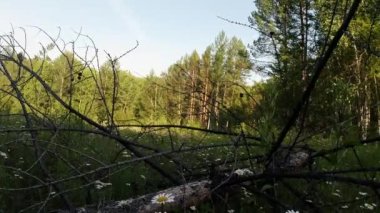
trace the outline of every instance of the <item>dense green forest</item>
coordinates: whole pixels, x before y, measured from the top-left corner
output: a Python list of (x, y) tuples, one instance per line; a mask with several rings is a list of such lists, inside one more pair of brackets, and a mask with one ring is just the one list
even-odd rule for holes
[[(237, 37), (230, 37), (222, 31), (203, 52), (194, 51), (181, 57), (160, 75), (151, 74), (145, 77), (138, 77), (120, 68), (119, 57), (110, 57), (106, 63), (99, 64), (97, 55), (78, 54), (73, 41), (70, 47), (60, 46), (58, 40), (39, 28), (50, 40), (37, 55), (30, 56), (12, 33), (0, 36), (0, 181), (0, 209), (6, 212), (46, 212), (63, 208), (69, 211), (82, 207), (89, 212), (97, 210), (137, 212), (152, 201), (153, 205), (147, 212), (163, 211), (234, 212), (268, 211), (281, 212), (293, 209), (304, 212), (357, 211), (364, 212), (378, 209), (380, 188), (379, 178), (380, 104), (380, 4), (375, 0), (312, 0), (288, 0), (284, 1), (254, 0), (256, 9), (248, 15), (248, 23), (221, 18), (227, 23), (250, 28), (259, 34), (248, 46)], [(177, 201), (176, 193), (170, 191), (174, 201), (154, 206), (155, 192), (184, 184), (201, 184), (208, 179), (209, 195), (196, 197), (190, 201)], [(262, 75), (262, 81), (252, 83), (252, 73)], [(146, 196), (136, 207), (133, 198)], [(59, 57), (49, 57), (50, 51), (59, 51)]]
[[(252, 105), (249, 98), (244, 97), (244, 93), (251, 89), (246, 84), (247, 78), (252, 66), (249, 57), (249, 53), (242, 41), (235, 37), (229, 39), (222, 31), (216, 39), (201, 55), (195, 51), (189, 55), (183, 56), (164, 73), (159, 76), (152, 74), (144, 78), (134, 76), (126, 70), (121, 70), (118, 63), (107, 62), (101, 65), (99, 70), (87, 67), (84, 63), (71, 52), (65, 52), (60, 56), (54, 59), (44, 58), (38, 55), (24, 64), (35, 67), (39, 70), (39, 74), (63, 100), (69, 103), (81, 113), (105, 125), (111, 125), (111, 120), (118, 124), (160, 124), (164, 123), (185, 125), (189, 124), (211, 129), (240, 125), (244, 121), (249, 122), (248, 116), (251, 111), (245, 108)], [(37, 84), (37, 79), (22, 88), (29, 103), (42, 110), (45, 115), (52, 116), (64, 116), (66, 112), (46, 94), (43, 87)], [(2, 113), (19, 113), (21, 108), (18, 102), (4, 98)], [(19, 72), (18, 67), (6, 62), (4, 64), (12, 76)], [(1, 82), (4, 86), (7, 81), (6, 76), (1, 76)], [(113, 87), (117, 80), (117, 88)]]

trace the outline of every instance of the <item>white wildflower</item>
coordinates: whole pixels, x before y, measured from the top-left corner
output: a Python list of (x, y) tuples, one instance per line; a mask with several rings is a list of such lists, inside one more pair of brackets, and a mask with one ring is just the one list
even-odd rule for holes
[(126, 151), (125, 150), (122, 154), (123, 157), (128, 158), (133, 157)]
[(141, 175), (139, 176), (143, 179), (145, 179), (147, 178), (143, 175)]
[(0, 150), (0, 156), (4, 158), (5, 159), (9, 158), (8, 157), (6, 153), (5, 152), (1, 152)]
[(238, 169), (233, 172), (239, 176), (248, 176), (253, 174), (253, 172), (248, 169)]
[(235, 211), (236, 210), (230, 209), (226, 211), (229, 213), (234, 213)]
[(159, 204), (163, 204), (167, 203), (174, 202), (174, 196), (172, 194), (168, 193), (161, 193), (157, 195), (152, 198), (151, 202), (154, 203)]
[(369, 210), (372, 210), (376, 207), (371, 204), (367, 203), (366, 203), (365, 202), (364, 207)]
[(252, 196), (252, 193), (248, 192), (246, 188), (244, 187), (242, 187), (242, 192), (243, 190), (244, 197), (248, 198)]
[(343, 209), (348, 209), (350, 207), (348, 205), (344, 205), (340, 207)]
[(16, 173), (15, 172), (14, 177), (21, 179), (23, 179), (23, 177)]
[(196, 211), (196, 206), (190, 206), (190, 210), (195, 211)]
[(339, 193), (334, 192), (334, 193), (331, 194), (338, 197), (342, 197), (341, 196)]
[(248, 169), (244, 169), (245, 175), (249, 175), (247, 176), (252, 175), (253, 175), (253, 172), (252, 171)]
[(359, 192), (359, 195), (364, 196), (368, 195), (368, 193), (364, 192)]
[(233, 172), (239, 176), (244, 176), (244, 171), (242, 169), (238, 169)]
[(118, 207), (121, 207), (126, 206), (132, 203), (132, 200), (121, 200), (123, 201), (118, 201), (117, 204)]
[(299, 211), (295, 210), (288, 210), (284, 213), (299, 213)]
[(86, 211), (86, 209), (82, 207), (81, 209), (80, 207), (77, 211), (77, 213), (85, 213)]
[(108, 186), (112, 185), (112, 183), (106, 183), (99, 181), (101, 180), (97, 180), (94, 182), (95, 188), (99, 190)]

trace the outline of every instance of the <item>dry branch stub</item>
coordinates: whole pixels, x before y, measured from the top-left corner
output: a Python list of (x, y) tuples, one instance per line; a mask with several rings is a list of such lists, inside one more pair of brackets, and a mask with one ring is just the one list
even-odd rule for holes
[(284, 172), (282, 173), (298, 172), (307, 166), (311, 165), (312, 162), (310, 156), (311, 158), (311, 150), (300, 147), (296, 147), (290, 148), (283, 147), (281, 148), (275, 152), (269, 164), (266, 169), (266, 172), (273, 173), (279, 173)]

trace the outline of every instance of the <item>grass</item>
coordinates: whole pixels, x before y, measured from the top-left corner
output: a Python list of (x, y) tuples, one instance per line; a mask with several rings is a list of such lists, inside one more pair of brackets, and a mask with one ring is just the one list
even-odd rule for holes
[[(306, 208), (310, 205), (300, 200), (305, 200), (316, 205), (324, 205), (323, 211), (339, 211), (364, 212), (369, 211), (368, 205), (377, 202), (374, 191), (367, 188), (321, 180), (304, 180), (284, 179), (272, 188), (267, 180), (261, 180), (250, 186), (245, 186), (244, 190), (238, 193), (238, 197), (228, 197), (226, 208), (232, 208), (239, 212), (266, 211), (272, 207), (267, 199), (254, 192), (255, 189), (264, 194), (273, 190), (280, 201), (294, 209)], [(67, 178), (82, 173), (91, 171), (105, 165), (129, 160), (134, 158), (133, 154), (111, 139), (103, 136), (93, 134), (76, 132), (38, 132), (38, 141), (44, 152), (43, 158), (52, 174), (57, 179)], [(107, 169), (84, 177), (65, 182), (61, 186), (66, 189), (72, 189), (67, 196), (73, 201), (75, 206), (81, 206), (92, 203), (99, 204), (114, 200), (121, 200), (157, 191), (168, 187), (172, 185), (169, 181), (163, 178), (142, 161), (135, 163), (127, 164), (120, 167)], [(41, 184), (38, 180), (18, 170), (26, 171), (30, 174), (46, 180), (37, 164), (33, 146), (28, 132), (18, 133), (1, 133), (0, 151), (6, 153), (7, 157), (0, 157), (0, 178), (1, 182), (0, 205), (5, 212), (16, 212), (47, 199), (49, 194), (53, 197), (55, 192), (53, 188), (46, 187), (30, 190), (11, 191), (6, 188), (21, 188)], [(248, 161), (240, 162), (233, 162), (236, 157), (243, 158), (248, 156), (248, 151), (251, 156), (263, 154), (267, 148), (266, 143), (261, 146), (253, 146), (248, 148), (244, 146), (235, 149), (231, 146), (225, 147), (210, 148), (177, 154), (174, 158), (193, 171), (192, 175), (184, 173), (185, 181), (193, 181), (200, 178), (207, 178), (211, 165), (219, 165), (218, 168), (231, 171), (237, 168), (243, 168), (251, 166)], [(195, 132), (187, 130), (170, 130), (164, 129), (143, 134), (139, 131), (124, 129), (120, 134), (129, 140), (154, 147), (161, 150), (168, 150), (181, 148), (186, 149), (209, 145), (216, 145), (236, 141), (236, 137)], [(355, 149), (349, 149), (317, 159), (314, 163), (313, 168), (319, 171), (339, 170), (366, 167), (373, 167), (380, 164), (379, 149), (378, 144), (358, 145)], [(316, 136), (311, 138), (309, 143), (311, 147), (319, 150), (332, 148), (337, 145), (333, 136)], [(162, 156), (152, 159), (166, 171), (179, 177), (182, 169), (172, 161)], [(21, 118), (2, 118), (1, 125), (9, 129), (22, 127)], [(48, 209), (62, 208), (61, 201), (58, 196), (53, 198), (44, 206)], [(206, 212), (215, 207), (215, 203), (210, 202), (197, 207), (199, 212)], [(351, 176), (372, 179), (380, 179), (376, 173), (361, 174)], [(96, 180), (111, 184), (101, 189), (97, 189), (94, 184)], [(301, 199), (294, 195), (295, 190), (300, 196), (307, 195), (307, 198)], [(39, 210), (37, 206), (26, 210), (33, 212)], [(74, 123), (73, 126), (85, 128), (85, 125)], [(261, 170), (259, 165), (255, 170)], [(233, 163), (226, 163), (230, 159)]]

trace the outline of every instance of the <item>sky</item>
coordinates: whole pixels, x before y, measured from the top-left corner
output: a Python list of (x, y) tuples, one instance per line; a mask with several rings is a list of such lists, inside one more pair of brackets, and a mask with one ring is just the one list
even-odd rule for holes
[[(0, 16), (0, 33), (9, 33), (13, 26), (17, 34), (23, 38), (21, 30), (17, 27), (22, 27), (26, 29), (29, 50), (33, 52), (39, 49), (38, 42), (46, 43), (47, 41), (43, 34), (31, 26), (38, 26), (53, 36), (58, 34), (60, 28), (62, 40), (69, 41), (74, 39), (79, 31), (91, 37), (99, 50), (106, 51), (114, 56), (121, 55), (127, 50), (135, 46), (136, 41), (140, 42), (138, 48), (127, 55), (120, 60), (121, 67), (130, 71), (137, 76), (145, 76), (153, 70), (157, 74), (165, 71), (172, 64), (186, 54), (190, 54), (195, 49), (200, 53), (213, 42), (219, 32), (225, 31), (228, 37), (236, 36), (246, 44), (252, 43), (256, 35), (251, 29), (223, 21), (218, 16), (244, 23), (248, 23), (248, 17), (254, 8), (253, 0), (142, 0), (16, 0), (0, 0), (1, 11)], [(81, 41), (84, 43), (76, 46), (79, 48), (89, 45), (89, 41)], [(100, 59), (105, 60), (105, 54)]]

